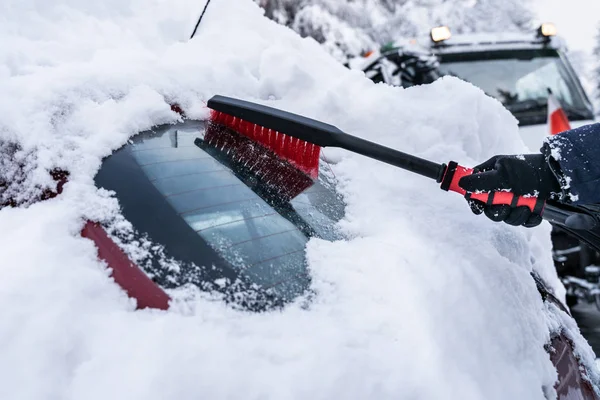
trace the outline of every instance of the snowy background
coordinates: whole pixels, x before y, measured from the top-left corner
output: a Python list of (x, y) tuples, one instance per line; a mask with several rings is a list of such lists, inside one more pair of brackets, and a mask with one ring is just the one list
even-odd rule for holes
[(600, 3), (594, 1), (584, 0), (572, 0), (567, 3), (559, 0), (532, 0), (532, 8), (538, 21), (544, 21), (553, 22), (556, 24), (560, 34), (567, 40), (569, 47), (573, 50), (588, 52), (590, 55), (596, 44), (596, 39), (600, 25)]
[(552, 22), (556, 24), (559, 34), (567, 41), (572, 62), (579, 72), (586, 88), (594, 97), (598, 97), (597, 88), (600, 75), (597, 65), (600, 58), (600, 43), (598, 43), (600, 24), (600, 3), (590, 0), (574, 0), (567, 3), (560, 0), (396, 0), (361, 0), (350, 2), (335, 0), (254, 0), (264, 8), (267, 16), (293, 29), (303, 36), (309, 36), (321, 43), (333, 56), (342, 61), (393, 40), (426, 37), (433, 26), (448, 25), (456, 33), (519, 31), (531, 31), (544, 22)]
[(403, 38), (426, 37), (433, 26), (449, 25), (455, 33), (510, 31), (527, 29), (531, 24), (533, 16), (529, 0), (364, 0), (351, 1), (327, 0), (254, 0), (264, 8), (267, 16), (282, 24), (289, 26), (303, 36), (309, 36), (320, 42), (336, 59), (343, 60), (349, 56), (355, 56), (366, 50), (370, 50), (388, 42)]
[(573, 0), (568, 3), (558, 0), (534, 0), (532, 5), (538, 21), (551, 21), (555, 23), (560, 34), (566, 41), (572, 53), (571, 57), (578, 68), (584, 84), (588, 93), (596, 98), (596, 109), (600, 105), (597, 101), (598, 93), (596, 89), (600, 76), (594, 71), (597, 67), (600, 53), (596, 50), (598, 46), (597, 41), (600, 37), (600, 2), (585, 0)]
[[(168, 103), (178, 102), (192, 118), (206, 117), (203, 101), (218, 93), (262, 102), (329, 122), (353, 134), (441, 162), (456, 159), (469, 166), (496, 153), (523, 152), (516, 121), (500, 104), (469, 84), (445, 78), (429, 86), (405, 90), (371, 83), (359, 72), (348, 70), (328, 54), (341, 46), (325, 40), (325, 48), (268, 19), (252, 0), (213, 0), (195, 40), (186, 40), (203, 5), (191, 0), (63, 0), (59, 1), (7, 0), (0, 2), (0, 133), (3, 191), (26, 202), (52, 183), (47, 171), (59, 167), (72, 173), (61, 197), (19, 208), (6, 207), (0, 211), (0, 389), (1, 399), (273, 399), (392, 399), (541, 399), (552, 396), (556, 373), (543, 346), (561, 323), (576, 344), (578, 354), (590, 365), (594, 354), (563, 314), (543, 303), (529, 274), (534, 269), (563, 295), (553, 268), (548, 224), (534, 230), (507, 227), (472, 215), (463, 198), (440, 191), (432, 181), (342, 151), (326, 150), (348, 207), (340, 227), (353, 239), (338, 242), (310, 241), (307, 250), (316, 297), (306, 309), (295, 303), (282, 311), (258, 314), (235, 311), (204, 293), (172, 293), (177, 299), (169, 312), (134, 311), (134, 305), (114, 283), (91, 242), (78, 236), (85, 220), (112, 221), (120, 215), (117, 200), (94, 186), (93, 177), (103, 159), (142, 129), (178, 120)], [(456, 1), (464, 8), (438, 8), (448, 2), (432, 1), (376, 2), (357, 24), (400, 18), (407, 9), (415, 19), (397, 27), (415, 33), (440, 18), (438, 11), (484, 24), (490, 2)], [(514, 29), (522, 28), (520, 2), (501, 2), (498, 25), (510, 20)], [(352, 47), (394, 34), (365, 27), (348, 35)], [(336, 22), (335, 12), (313, 12), (316, 17)], [(589, 369), (592, 380), (599, 382), (597, 371)], [(332, 8), (333, 1), (314, 3)], [(334, 22), (343, 32), (349, 26)]]

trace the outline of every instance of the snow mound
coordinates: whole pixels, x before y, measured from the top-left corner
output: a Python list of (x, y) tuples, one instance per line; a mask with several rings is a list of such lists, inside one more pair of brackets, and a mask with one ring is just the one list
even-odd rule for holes
[[(186, 41), (201, 6), (191, 0), (54, 1), (12, 0), (0, 4), (0, 142), (18, 144), (19, 150), (10, 160), (27, 160), (26, 175), (16, 190), (32, 196), (52, 183), (46, 171), (59, 167), (72, 173), (62, 196), (26, 207), (0, 210), (0, 304), (0, 398), (10, 399), (195, 399), (200, 398), (295, 399), (368, 398), (449, 399), (544, 399), (544, 389), (550, 394), (557, 375), (544, 348), (559, 317), (545, 307), (530, 276), (533, 269), (558, 288), (550, 254), (549, 226), (534, 230), (511, 228), (474, 217), (461, 197), (443, 192), (427, 179), (335, 149), (325, 149), (348, 205), (341, 227), (353, 238), (345, 242), (310, 241), (307, 249), (316, 297), (307, 309), (294, 304), (282, 311), (258, 314), (240, 312), (202, 295), (175, 304), (169, 312), (139, 311), (110, 278), (92, 243), (78, 236), (85, 219), (104, 220), (118, 214), (118, 202), (92, 184), (102, 158), (125, 143), (130, 136), (158, 124), (175, 122), (178, 117), (168, 105), (177, 101), (193, 118), (207, 117), (203, 102), (216, 93), (262, 102), (334, 124), (347, 132), (434, 160), (457, 160), (469, 166), (494, 154), (524, 151), (515, 120), (496, 102), (471, 85), (445, 78), (432, 85), (405, 90), (371, 83), (359, 72), (347, 70), (324, 52), (313, 39), (300, 39), (295, 33), (266, 19), (252, 0), (214, 0), (194, 40)], [(574, 326), (567, 327), (586, 361), (594, 357)]]

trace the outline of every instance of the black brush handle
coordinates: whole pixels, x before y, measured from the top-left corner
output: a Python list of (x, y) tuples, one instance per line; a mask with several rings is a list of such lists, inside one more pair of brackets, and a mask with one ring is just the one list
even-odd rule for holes
[(380, 145), (345, 133), (336, 127), (319, 121), (263, 105), (218, 95), (213, 97), (208, 101), (207, 106), (216, 111), (222, 112), (263, 127), (274, 130), (321, 147), (339, 147), (401, 168), (436, 180), (440, 183), (446, 169), (445, 165), (436, 163)]
[(336, 136), (336, 146), (386, 163), (441, 182), (447, 165), (436, 163), (371, 142), (357, 137), (343, 133)]

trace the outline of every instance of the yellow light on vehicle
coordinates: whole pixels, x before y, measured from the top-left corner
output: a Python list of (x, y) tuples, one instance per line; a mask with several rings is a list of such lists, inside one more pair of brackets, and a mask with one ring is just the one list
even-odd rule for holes
[(431, 38), (434, 43), (438, 43), (447, 40), (451, 37), (451, 32), (448, 26), (441, 26), (441, 27), (437, 27), (432, 29), (431, 32)]
[(539, 32), (540, 36), (546, 37), (550, 37), (558, 35), (557, 34), (557, 30), (555, 25), (551, 23), (544, 23), (539, 27)]

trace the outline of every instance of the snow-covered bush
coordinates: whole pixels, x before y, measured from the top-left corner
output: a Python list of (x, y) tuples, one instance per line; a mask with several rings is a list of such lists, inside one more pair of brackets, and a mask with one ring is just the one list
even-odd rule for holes
[(442, 24), (450, 25), (454, 32), (461, 33), (488, 31), (511, 31), (527, 29), (531, 27), (532, 14), (529, 9), (529, 0), (354, 0), (255, 0), (266, 9), (266, 15), (282, 24), (288, 25), (304, 36), (312, 36), (338, 58), (340, 54), (355, 55), (375, 44), (381, 44), (403, 37), (413, 37), (427, 34), (431, 27)]

